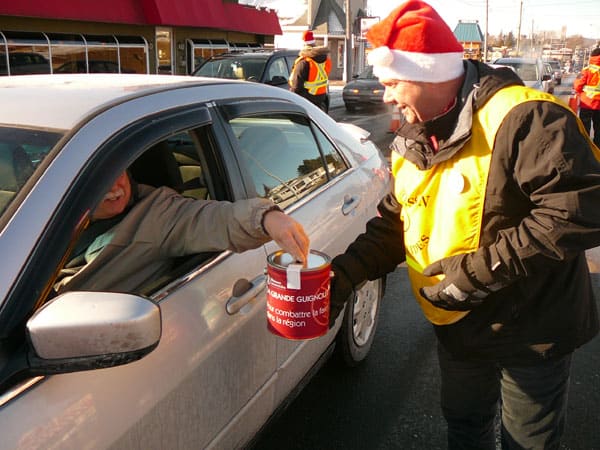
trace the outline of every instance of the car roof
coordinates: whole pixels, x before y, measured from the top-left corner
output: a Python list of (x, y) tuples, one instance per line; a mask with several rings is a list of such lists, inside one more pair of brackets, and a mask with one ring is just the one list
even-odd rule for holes
[(249, 58), (253, 57), (260, 56), (267, 58), (274, 55), (297, 55), (301, 51), (298, 49), (257, 49), (259, 50), (246, 51), (248, 50), (234, 51), (219, 54), (212, 57), (214, 59), (234, 57)]
[(504, 58), (499, 58), (494, 62), (497, 63), (525, 63), (536, 64), (539, 60), (532, 58), (510, 57), (502, 57)]
[(191, 86), (239, 83), (238, 81), (186, 76), (126, 74), (72, 74), (54, 75), (29, 75), (6, 77), (0, 77), (0, 86), (4, 106), (9, 104), (11, 108), (0, 108), (0, 125), (13, 125), (41, 127), (64, 130), (72, 128), (75, 124), (97, 111), (130, 98), (136, 97), (151, 93)]

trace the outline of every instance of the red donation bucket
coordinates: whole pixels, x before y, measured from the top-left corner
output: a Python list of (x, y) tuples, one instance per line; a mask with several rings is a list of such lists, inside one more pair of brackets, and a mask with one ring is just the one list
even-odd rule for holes
[(267, 259), (267, 313), (268, 329), (274, 334), (288, 339), (297, 340), (316, 338), (327, 333), (329, 324), (329, 311), (331, 260), (327, 255), (313, 250), (309, 252), (307, 266), (303, 267), (295, 262), (291, 255), (280, 250), (269, 255)]

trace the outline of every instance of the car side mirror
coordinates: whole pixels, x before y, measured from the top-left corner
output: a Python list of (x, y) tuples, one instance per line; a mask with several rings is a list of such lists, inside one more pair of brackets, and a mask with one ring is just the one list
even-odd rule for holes
[(102, 292), (68, 292), (57, 297), (40, 308), (27, 322), (26, 329), (30, 345), (28, 356), (30, 373), (41, 375), (70, 372), (117, 366), (138, 360), (152, 351), (158, 345), (161, 334), (161, 315), (159, 306), (149, 299), (130, 294)]
[(140, 359), (157, 347), (161, 334), (161, 316), (160, 307), (149, 299), (131, 294), (102, 292), (67, 292), (55, 298), (36, 311), (26, 324), (26, 342), (11, 351), (11, 355), (0, 368), (0, 392), (14, 384), (31, 377), (66, 373), (112, 367), (126, 364)]

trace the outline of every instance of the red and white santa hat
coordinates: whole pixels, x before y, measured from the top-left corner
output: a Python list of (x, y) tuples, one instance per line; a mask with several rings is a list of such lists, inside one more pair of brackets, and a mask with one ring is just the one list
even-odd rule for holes
[(315, 40), (313, 33), (311, 30), (305, 30), (302, 34), (302, 41), (303, 39), (305, 45), (314, 45), (316, 41)]
[(368, 55), (368, 63), (373, 66), (373, 72), (378, 78), (428, 82), (442, 82), (458, 78), (464, 73), (463, 62), (463, 48), (445, 22), (432, 7), (423, 1), (409, 0), (394, 10), (384, 19), (370, 28), (366, 36), (374, 48)]

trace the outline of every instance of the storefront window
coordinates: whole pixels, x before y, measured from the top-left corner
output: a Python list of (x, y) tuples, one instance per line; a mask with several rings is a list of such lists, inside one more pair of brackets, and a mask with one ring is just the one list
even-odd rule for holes
[(121, 73), (140, 73), (145, 74), (149, 73), (149, 64), (148, 45), (145, 39), (141, 37), (131, 36), (116, 36), (119, 46)]
[(187, 42), (187, 62), (188, 74), (193, 73), (207, 58), (230, 51), (230, 45), (226, 40), (218, 39), (189, 39)]
[(114, 36), (94, 35), (86, 35), (84, 36), (87, 46), (89, 73), (100, 72), (119, 73), (119, 58), (117, 42)]
[(47, 37), (43, 33), (11, 32), (3, 32), (6, 41), (8, 54), (8, 61), (9, 65), (7, 74), (13, 75), (43, 73), (51, 73), (50, 60), (50, 49)]
[(51, 57), (53, 73), (86, 73), (86, 47), (82, 35), (54, 34), (48, 33), (47, 36), (50, 42), (52, 58)]
[(0, 76), (3, 75), (7, 75), (8, 73), (8, 64), (7, 55), (8, 55), (5, 38), (4, 39), (4, 34), (0, 32)]

